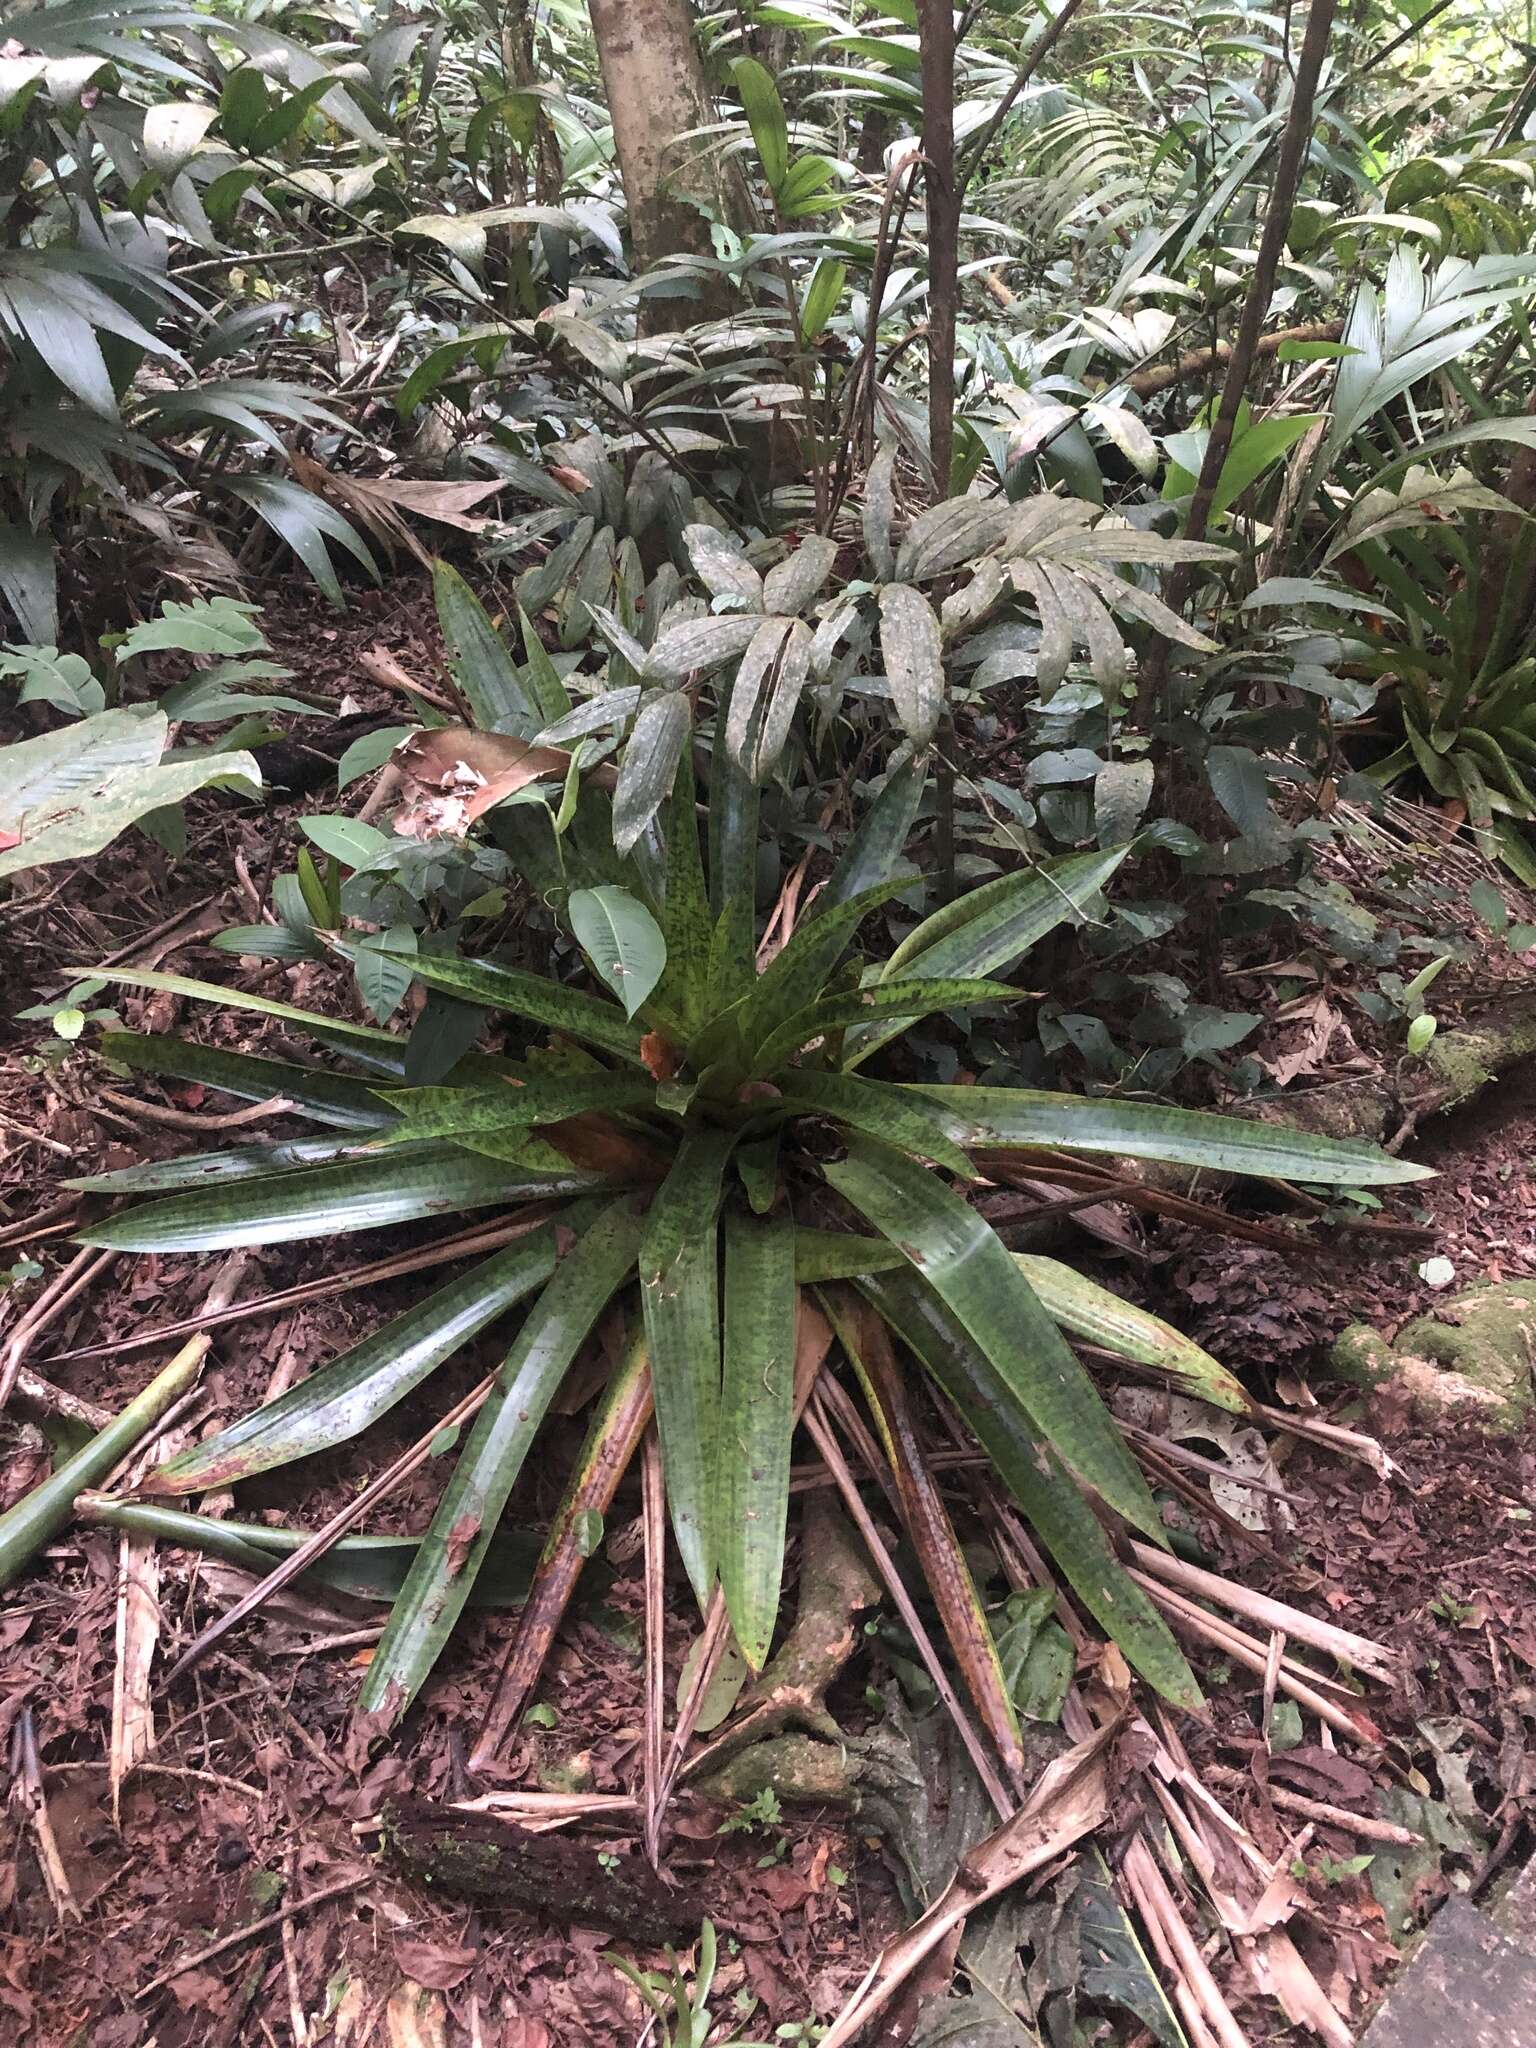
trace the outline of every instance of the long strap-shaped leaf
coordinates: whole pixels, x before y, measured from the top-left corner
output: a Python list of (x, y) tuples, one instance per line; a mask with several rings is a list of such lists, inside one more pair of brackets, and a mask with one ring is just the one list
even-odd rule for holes
[(822, 914), (855, 897), (888, 875), (903, 853), (927, 783), (928, 768), (925, 756), (892, 769), (879, 793), (864, 810), (862, 818), (847, 843), (828, 883), (810, 914)]
[(592, 1111), (638, 1109), (654, 1103), (655, 1085), (646, 1078), (598, 1073), (538, 1075), (519, 1085), (466, 1088), (438, 1087), (384, 1092), (388, 1101), (401, 1113), (401, 1121), (385, 1133), (381, 1142), (391, 1145), (431, 1138), (459, 1139), (520, 1130), (555, 1122)]
[(591, 1548), (590, 1528), (594, 1519), (604, 1516), (650, 1422), (653, 1413), (647, 1351), (641, 1332), (633, 1332), (599, 1407), (539, 1559), (518, 1630), (498, 1678), (497, 1685), (471, 1755), (471, 1769), (482, 1770), (495, 1763), (496, 1754), (532, 1690)]
[(994, 1641), (962, 1549), (925, 1454), (906, 1387), (884, 1321), (871, 1306), (845, 1290), (829, 1289), (823, 1297), (841, 1344), (862, 1384), (896, 1484), (902, 1515), (964, 1681), (1017, 1794), (1023, 1795), (1025, 1759), (1017, 1720)]
[(679, 762), (667, 818), (665, 896), (660, 918), (666, 946), (666, 967), (657, 993), (663, 1008), (680, 1016), (690, 1036), (702, 1022), (707, 1010), (712, 924), (696, 814), (695, 777), (691, 750), (686, 750)]
[(708, 837), (711, 910), (715, 920), (710, 956), (708, 1012), (715, 1013), (743, 995), (752, 985), (760, 791), (729, 751), (725, 741), (731, 698), (729, 685), (721, 691), (710, 764)]
[[(1064, 921), (1077, 919), (1116, 871), (1128, 849), (1123, 847), (1094, 854), (1076, 855), (989, 883), (935, 912), (896, 949), (881, 971), (881, 981), (988, 976), (1012, 966), (1049, 932)], [(900, 1022), (889, 1022), (859, 1033), (854, 1059), (859, 1064), (901, 1032)]]
[(760, 976), (749, 997), (743, 1021), (743, 1035), (749, 1045), (759, 1045), (785, 1020), (819, 995), (828, 976), (852, 942), (866, 916), (879, 905), (911, 885), (911, 877), (888, 877), (857, 897), (800, 926)]
[(457, 1621), (511, 1491), (554, 1394), (601, 1313), (633, 1267), (642, 1229), (637, 1203), (628, 1197), (612, 1205), (570, 1250), (528, 1316), (499, 1373), (495, 1389), (478, 1416), (368, 1670), (359, 1702), (362, 1711), (401, 1714), (425, 1681)]
[(714, 1523), (718, 1545), (720, 1578), (737, 1643), (752, 1671), (761, 1670), (770, 1646), (779, 1605), (788, 1501), (793, 1410), (797, 1299), (794, 1272), (794, 1226), (787, 1214), (751, 1216), (732, 1209), (724, 1224), (724, 1365)]
[(318, 1035), (336, 1036), (379, 1045), (399, 1045), (393, 1034), (379, 1028), (319, 1014), (234, 987), (229, 987), (171, 973), (130, 967), (114, 968), (101, 967), (88, 970), (93, 977), (129, 986), (149, 988), (232, 1009), (244, 1010), (293, 1024)]
[(1128, 1303), (1060, 1261), (1035, 1254), (1017, 1253), (1012, 1255), (1052, 1319), (1071, 1334), (1167, 1376), (1194, 1397), (1235, 1413), (1250, 1413), (1253, 1405), (1239, 1381), (1211, 1355), (1158, 1317)]
[(374, 1128), (389, 1121), (391, 1114), (364, 1081), (290, 1063), (208, 1047), (169, 1034), (106, 1032), (99, 1045), (103, 1056), (139, 1072), (199, 1083), (244, 1100), (265, 1101), (282, 1097), (319, 1122), (351, 1129)]
[(1086, 1608), (1124, 1652), (1131, 1664), (1166, 1698), (1193, 1711), (1201, 1705), (1200, 1689), (1166, 1625), (1120, 1564), (1099, 1521), (1066, 1470), (1053, 1446), (1038, 1433), (1009, 1385), (935, 1293), (909, 1272), (863, 1278), (858, 1284), (903, 1344), (913, 1351), (966, 1418), (997, 1467), (1007, 1487)]
[(1116, 1510), (1157, 1542), (1166, 1543), (1161, 1519), (1139, 1469), (1086, 1374), (991, 1226), (960, 1196), (902, 1153), (861, 1140), (844, 1163), (823, 1169), (831, 1185), (902, 1250), (907, 1259), (954, 1314), (1055, 1449)]
[[(1011, 1254), (1051, 1319), (1065, 1331), (1165, 1375), (1193, 1396), (1234, 1413), (1250, 1413), (1253, 1405), (1242, 1385), (1209, 1353), (1156, 1316), (1125, 1302), (1060, 1261), (1034, 1254)], [(801, 1286), (897, 1271), (907, 1266), (905, 1255), (889, 1240), (800, 1227), (795, 1236), (795, 1276)]]
[[(472, 1003), (509, 1013), (639, 1062), (641, 1028), (629, 1022), (618, 1007), (540, 976), (485, 961), (465, 961), (447, 957), (399, 953), (380, 947), (371, 949), (381, 957), (408, 968), (427, 985)], [(351, 959), (358, 949), (340, 944), (335, 950)]]
[(146, 1161), (108, 1172), (66, 1180), (63, 1185), (84, 1192), (118, 1195), (161, 1193), (273, 1176), (303, 1166), (315, 1166), (367, 1155), (367, 1144), (355, 1130), (329, 1136), (256, 1144), (209, 1153), (196, 1153), (162, 1161)]
[(910, 1116), (906, 1111), (916, 1098), (896, 1085), (855, 1076), (788, 1069), (781, 1074), (784, 1102), (791, 1111), (808, 1111), (828, 1117), (861, 1134), (881, 1140), (944, 1167), (966, 1180), (977, 1176), (968, 1156), (950, 1140), (940, 1119), (927, 1115)]
[(266, 1178), (170, 1197), (96, 1223), (79, 1233), (82, 1242), (128, 1251), (197, 1252), (339, 1235), (465, 1210), (587, 1193), (604, 1185), (600, 1177), (588, 1174), (529, 1174), (445, 1145), (400, 1157), (382, 1156), (343, 1164), (304, 1168)]
[(679, 1549), (701, 1607), (706, 1606), (715, 1574), (716, 1553), (710, 1508), (718, 1446), (721, 1378), (717, 1221), (724, 1168), (735, 1141), (735, 1133), (701, 1127), (687, 1132), (649, 1215), (639, 1262), (643, 1309), (651, 1360), (657, 1423), (672, 1519)]
[[(259, 1579), (266, 1575), (275, 1560), (291, 1555), (309, 1540), (310, 1532), (192, 1513), (160, 1504), (130, 1503), (108, 1495), (86, 1494), (76, 1505), (80, 1520), (220, 1557)], [(318, 1584), (361, 1600), (390, 1601), (397, 1597), (420, 1542), (416, 1535), (343, 1537), (293, 1583), (303, 1588)], [(471, 1604), (513, 1607), (525, 1598), (537, 1559), (538, 1541), (531, 1531), (501, 1531), (492, 1545)]]
[(143, 1490), (158, 1494), (182, 1494), (227, 1485), (353, 1438), (396, 1404), (467, 1341), (513, 1304), (549, 1280), (555, 1269), (555, 1233), (547, 1224), (449, 1283), (277, 1398), (150, 1473)]
[(1319, 1136), (1281, 1126), (1143, 1102), (1012, 1089), (923, 1086), (912, 1091), (948, 1113), (950, 1138), (963, 1147), (1050, 1147), (1139, 1158), (1212, 1170), (1333, 1185), (1372, 1186), (1401, 1184), (1433, 1177), (1433, 1169), (1400, 1160), (1370, 1144)]
[(912, 1020), (943, 1010), (990, 1002), (1017, 1002), (1019, 992), (1008, 984), (979, 978), (933, 979), (924, 978), (872, 985), (825, 997), (802, 1008), (764, 1040), (754, 1060), (754, 1072), (769, 1076), (809, 1041), (855, 1024), (872, 1025), (892, 1019)]
[(1015, 960), (1061, 921), (1075, 917), (1108, 882), (1126, 857), (1127, 847), (1071, 856), (989, 882), (933, 912), (894, 950), (881, 972), (884, 981), (913, 975), (986, 975)]

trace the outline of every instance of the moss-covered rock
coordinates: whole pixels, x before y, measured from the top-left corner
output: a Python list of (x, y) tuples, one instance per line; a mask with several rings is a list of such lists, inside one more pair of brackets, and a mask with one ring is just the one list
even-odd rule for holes
[(1393, 1343), (1369, 1325), (1355, 1324), (1341, 1334), (1330, 1355), (1330, 1365), (1338, 1378), (1368, 1387), (1392, 1383), (1410, 1397), (1415, 1411), (1426, 1419), (1451, 1415), (1501, 1432), (1518, 1428), (1532, 1411), (1536, 1357), (1536, 1281), (1516, 1280), (1475, 1285), (1405, 1326)]

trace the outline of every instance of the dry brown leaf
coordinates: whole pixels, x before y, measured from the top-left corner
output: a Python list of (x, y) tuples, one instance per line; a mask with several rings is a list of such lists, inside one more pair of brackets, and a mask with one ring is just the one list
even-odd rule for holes
[(461, 725), (414, 733), (397, 748), (394, 759), (413, 801), (394, 817), (396, 834), (414, 838), (461, 837), (485, 812), (523, 788), (542, 779), (564, 779), (571, 757), (565, 749), (533, 746), (513, 736), (478, 732)]
[(442, 1995), (407, 1978), (403, 1980), (389, 1999), (385, 2014), (389, 2048), (447, 2048), (446, 2005)]
[(1102, 1823), (1109, 1813), (1108, 1750), (1119, 1723), (1111, 1721), (1046, 1767), (1023, 1806), (993, 1834), (966, 1854), (949, 1886), (914, 1926), (885, 1945), (862, 1986), (847, 2003), (824, 2038), (822, 2048), (844, 2048), (936, 1947), (979, 1906), (1049, 1862)]

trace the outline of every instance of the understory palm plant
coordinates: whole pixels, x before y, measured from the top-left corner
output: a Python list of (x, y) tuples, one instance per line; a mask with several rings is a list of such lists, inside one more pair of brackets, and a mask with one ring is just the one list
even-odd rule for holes
[[(1200, 1349), (1055, 1261), (1013, 1255), (965, 1197), (985, 1162), (1101, 1155), (1339, 1186), (1409, 1182), (1423, 1171), (1370, 1148), (1152, 1103), (1010, 1089), (906, 1085), (868, 1070), (917, 1019), (1016, 999), (1005, 976), (1046, 933), (1089, 916), (1130, 849), (1082, 853), (994, 880), (929, 916), (881, 958), (866, 938), (911, 873), (891, 877), (926, 767), (898, 768), (797, 926), (764, 944), (753, 911), (760, 789), (723, 744), (706, 753), (687, 745), (653, 828), (621, 856), (609, 838), (595, 882), (570, 834), (562, 920), (579, 947), (566, 980), (483, 959), (401, 954), (435, 998), (498, 1016), (524, 1045), (520, 1058), (470, 1052), (432, 1086), (407, 1081), (405, 1038), (231, 989), (128, 969), (117, 978), (271, 1016), (341, 1054), (342, 1070), (214, 1050), (171, 1036), (111, 1034), (102, 1050), (135, 1069), (294, 1104), (320, 1134), (132, 1168), (78, 1184), (107, 1195), (153, 1196), (92, 1226), (87, 1241), (130, 1252), (183, 1253), (331, 1238), (464, 1211), (500, 1211), (507, 1220), (492, 1254), (282, 1396), (156, 1471), (153, 1490), (180, 1495), (237, 1481), (346, 1440), (373, 1424), (478, 1332), (519, 1303), (524, 1319), (456, 1461), (363, 1684), (361, 1707), (392, 1720), (412, 1701), (448, 1638), (553, 1401), (594, 1350), (608, 1357), (607, 1386), (540, 1571), (564, 1599), (654, 1411), (676, 1545), (701, 1605), (719, 1584), (742, 1655), (757, 1669), (771, 1648), (780, 1596), (793, 1430), (810, 1388), (797, 1382), (797, 1318), (805, 1289), (819, 1289), (924, 1537), (933, 1593), (973, 1689), (985, 1692), (990, 1641), (944, 1505), (907, 1464), (914, 1361), (966, 1420), (1075, 1595), (1154, 1686), (1184, 1704), (1199, 1694), (1171, 1635), (1116, 1556), (1114, 1528), (1165, 1540), (1147, 1484), (1066, 1335), (1085, 1335), (1229, 1409), (1246, 1406), (1240, 1387)], [(538, 1582), (523, 1626), (550, 1625)], [(708, 768), (708, 831), (701, 846), (699, 774)], [(589, 780), (583, 805), (613, 801)]]

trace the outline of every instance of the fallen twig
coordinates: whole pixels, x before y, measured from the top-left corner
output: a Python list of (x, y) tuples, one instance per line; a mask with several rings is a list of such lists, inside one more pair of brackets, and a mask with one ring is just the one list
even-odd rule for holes
[(282, 1560), (264, 1579), (202, 1632), (184, 1652), (162, 1683), (162, 1691), (199, 1663), (230, 1630), (297, 1577), (326, 1552), (380, 1500), (387, 1497), (431, 1455), (432, 1446), (444, 1430), (455, 1427), (477, 1412), (495, 1385), (496, 1375), (486, 1377), (301, 1547)]
[(210, 1313), (205, 1312), (117, 1340), (52, 1355), (50, 1364), (81, 1361), (120, 1353), (171, 1340), (196, 1331), (288, 1309), (318, 1298), (328, 1299), (375, 1285), (419, 1270), (497, 1249), (536, 1229), (554, 1213), (553, 1205), (541, 1202), (507, 1222), (395, 1255), (346, 1272), (302, 1283)]
[(334, 1898), (353, 1892), (372, 1883), (377, 1873), (367, 1871), (337, 1882), (264, 1916), (221, 1938), (162, 1972), (133, 1995), (142, 2000), (183, 1974), (204, 1964), (257, 1935)]
[(5, 1407), (24, 1358), (39, 1335), (116, 1255), (113, 1251), (88, 1248), (79, 1253), (42, 1291), (17, 1324), (0, 1355), (0, 1411)]

